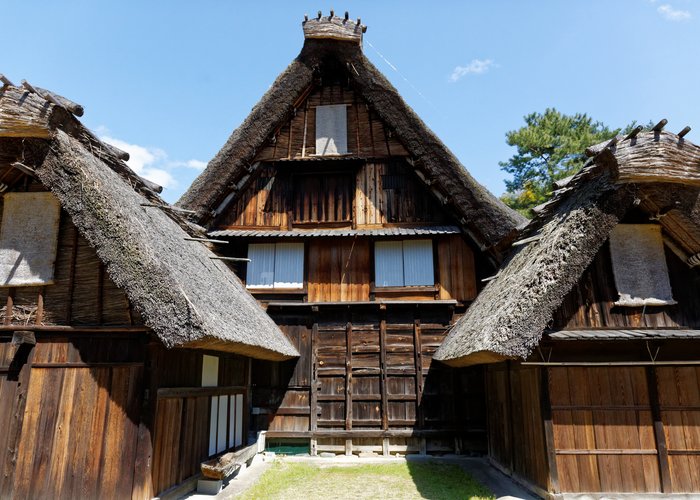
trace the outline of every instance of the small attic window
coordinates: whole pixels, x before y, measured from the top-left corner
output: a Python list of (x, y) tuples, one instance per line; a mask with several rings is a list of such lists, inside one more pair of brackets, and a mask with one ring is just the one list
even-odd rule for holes
[(672, 305), (677, 302), (673, 299), (663, 245), (661, 226), (650, 224), (619, 224), (612, 231), (610, 237), (610, 250), (615, 283), (619, 296), (618, 300), (613, 304), (617, 306), (632, 307)]
[(344, 103), (340, 105), (325, 105), (316, 107), (316, 155), (324, 156), (331, 155), (341, 155), (347, 153), (347, 107)]
[(25, 286), (41, 286), (53, 283), (58, 240), (60, 213), (60, 205), (58, 199), (50, 192), (15, 192), (3, 195), (2, 222), (0, 229), (0, 287)]

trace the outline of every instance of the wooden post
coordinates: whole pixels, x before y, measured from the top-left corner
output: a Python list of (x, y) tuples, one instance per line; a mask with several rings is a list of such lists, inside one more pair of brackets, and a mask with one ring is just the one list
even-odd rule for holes
[(388, 403), (386, 365), (386, 304), (380, 304), (380, 330), (379, 334), (380, 354), (380, 385), (381, 403), (382, 407), (381, 412), (382, 430), (388, 430)]
[(414, 318), (414, 345), (415, 367), (416, 405), (416, 413), (419, 426), (419, 429), (423, 429), (424, 425), (424, 414), (421, 407), (422, 405), (423, 385), (422, 352), (421, 329), (420, 318)]
[(543, 421), (545, 442), (546, 457), (549, 471), (550, 489), (550, 493), (560, 493), (557, 468), (556, 455), (552, 417), (551, 405), (549, 391), (549, 369), (543, 366), (540, 370), (540, 399), (541, 413)]
[(9, 288), (8, 292), (6, 304), (6, 309), (4, 321), (4, 325), (10, 325), (12, 322), (14, 298), (16, 288)]
[[(345, 414), (346, 418), (345, 425), (346, 430), (352, 430), (352, 421), (353, 417), (352, 410), (352, 324), (349, 320), (346, 326), (346, 360), (345, 407)], [(345, 455), (352, 455), (352, 439), (345, 439)]]
[(654, 425), (654, 434), (658, 455), (658, 463), (661, 480), (661, 488), (663, 493), (672, 493), (672, 484), (666, 439), (660, 410), (656, 372), (656, 368), (652, 366), (647, 366), (646, 371), (649, 397)]
[(506, 420), (508, 423), (508, 437), (507, 441), (508, 447), (508, 458), (509, 462), (508, 465), (509, 473), (514, 473), (514, 455), (515, 451), (514, 440), (513, 419), (512, 398), (511, 367), (511, 361), (507, 360), (506, 363)]
[[(311, 374), (310, 379), (311, 383), (310, 394), (310, 430), (313, 434), (317, 430), (318, 412), (318, 393), (319, 385), (317, 365), (318, 361), (318, 319), (314, 316), (314, 322), (312, 326), (311, 351)], [(310, 440), (310, 454), (314, 457), (317, 453), (317, 439), (313, 436)]]

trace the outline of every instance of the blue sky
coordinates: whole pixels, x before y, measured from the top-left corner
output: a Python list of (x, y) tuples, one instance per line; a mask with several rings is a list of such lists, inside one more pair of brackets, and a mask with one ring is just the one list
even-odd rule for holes
[(299, 52), (304, 41), (300, 24), (305, 13), (346, 11), (367, 25), (364, 52), (399, 90), (401, 94), (479, 181), (497, 195), (504, 191), (504, 175), (497, 165), (514, 153), (505, 143), (505, 132), (522, 126), (524, 115), (553, 106), (565, 113), (584, 112), (612, 127), (667, 118), (669, 130), (677, 132), (687, 125), (698, 128), (688, 135), (689, 141), (700, 142), (700, 3), (696, 0), (545, 1), (437, 2), (386, 1), (308, 2), (157, 1), (135, 2), (2, 0), (4, 46), (0, 54), (0, 71), (16, 83), (26, 79), (85, 105), (84, 124), (132, 153), (131, 167), (165, 185), (164, 198), (173, 203), (223, 144), (278, 75)]

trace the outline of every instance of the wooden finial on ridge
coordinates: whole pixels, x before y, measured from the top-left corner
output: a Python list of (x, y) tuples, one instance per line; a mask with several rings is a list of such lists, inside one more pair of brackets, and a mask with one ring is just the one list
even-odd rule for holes
[(665, 119), (660, 120), (651, 130), (654, 132), (661, 132), (665, 126), (668, 122), (668, 120), (664, 118)]
[(686, 126), (677, 134), (679, 138), (680, 139), (681, 139), (691, 131), (691, 127), (690, 126)]
[(642, 131), (643, 127), (642, 125), (639, 125), (627, 134), (623, 140), (633, 139)]

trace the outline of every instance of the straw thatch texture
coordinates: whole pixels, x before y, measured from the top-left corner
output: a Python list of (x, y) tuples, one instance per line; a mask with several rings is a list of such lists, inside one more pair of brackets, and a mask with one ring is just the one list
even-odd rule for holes
[(463, 317), (458, 321), (436, 353), (435, 358), (455, 366), (494, 361), (516, 357), (526, 357), (537, 344), (554, 311), (588, 266), (632, 201), (630, 194), (623, 190), (615, 190), (606, 176), (594, 180), (562, 202), (553, 216), (539, 230), (539, 239), (519, 247), (505, 263), (498, 277), (488, 284)]
[(140, 206), (148, 200), (136, 192), (114, 171), (94, 156), (77, 140), (58, 129), (42, 164), (36, 170), (39, 179), (57, 196), (79, 230), (95, 249), (115, 284), (124, 290), (149, 327), (154, 331), (167, 347), (203, 347), (234, 352), (264, 359), (283, 359), (299, 355), (285, 336), (224, 264), (210, 258), (215, 255), (199, 242), (184, 241), (188, 234), (159, 208)]
[(528, 356), (541, 339), (543, 331), (566, 295), (577, 282), (613, 229), (633, 203), (658, 221), (665, 231), (678, 245), (685, 258), (700, 250), (696, 242), (700, 223), (700, 203), (695, 179), (700, 174), (699, 147), (667, 132), (646, 132), (631, 140), (622, 141), (611, 148), (605, 143), (588, 149), (593, 156), (579, 173), (563, 184), (551, 200), (537, 210), (537, 216), (523, 230), (520, 237), (531, 242), (515, 248), (496, 278), (491, 281), (452, 330), (433, 357), (454, 366), (493, 362), (504, 359)]
[(295, 102), (313, 84), (314, 74), (329, 58), (338, 61), (346, 68), (352, 85), (372, 107), (409, 152), (413, 158), (450, 197), (453, 209), (463, 218), (466, 228), (482, 248), (494, 246), (525, 220), (520, 215), (506, 206), (472, 178), (456, 158), (403, 100), (393, 86), (366, 58), (358, 45), (347, 42), (307, 39), (300, 54), (277, 79), (239, 128), (235, 130), (226, 143), (179, 201), (178, 205), (198, 212), (202, 221), (228, 193), (231, 184), (242, 176), (258, 149), (262, 147), (276, 127), (292, 114)]

